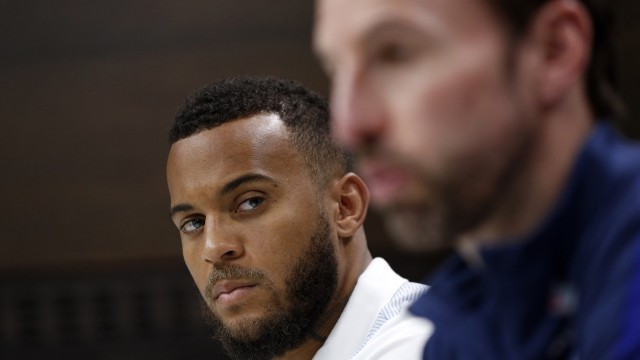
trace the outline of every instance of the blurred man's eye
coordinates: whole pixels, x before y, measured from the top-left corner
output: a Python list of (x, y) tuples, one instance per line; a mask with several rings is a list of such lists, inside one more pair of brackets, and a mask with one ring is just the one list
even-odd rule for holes
[(395, 43), (387, 43), (380, 46), (376, 51), (374, 55), (374, 61), (390, 64), (401, 63), (410, 60), (414, 52), (411, 48), (403, 44)]

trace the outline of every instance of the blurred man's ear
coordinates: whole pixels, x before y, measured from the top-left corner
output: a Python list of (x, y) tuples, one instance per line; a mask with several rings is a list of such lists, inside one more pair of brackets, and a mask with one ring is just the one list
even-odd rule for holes
[(337, 204), (336, 210), (333, 214), (337, 232), (339, 237), (344, 238), (353, 236), (356, 232), (363, 224), (366, 217), (369, 201), (369, 193), (368, 189), (361, 178), (353, 173), (348, 173), (332, 184), (332, 199), (335, 199)]
[(591, 19), (586, 8), (577, 0), (563, 0), (561, 1), (548, 1), (533, 18), (525, 40), (535, 51), (538, 68), (536, 79), (537, 93), (539, 101), (544, 108), (554, 107), (564, 99), (576, 84), (580, 84), (583, 78), (591, 56), (591, 47), (593, 32)]

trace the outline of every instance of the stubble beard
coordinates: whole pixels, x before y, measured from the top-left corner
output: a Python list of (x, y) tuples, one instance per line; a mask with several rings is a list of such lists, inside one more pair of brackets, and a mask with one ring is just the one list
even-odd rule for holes
[[(239, 359), (272, 359), (300, 346), (307, 338), (324, 313), (337, 288), (337, 259), (330, 235), (330, 226), (326, 217), (322, 215), (318, 217), (317, 224), (308, 249), (292, 268), (286, 280), (288, 291), (284, 294), (279, 294), (271, 285), (272, 297), (267, 307), (265, 316), (242, 323), (232, 328), (224, 324), (203, 301), (203, 314), (206, 321), (215, 331), (217, 338), (232, 358)], [(246, 278), (241, 275), (256, 276), (256, 271), (229, 265), (215, 270), (224, 275), (232, 274), (237, 278)]]
[(452, 236), (445, 231), (448, 227), (444, 225), (446, 217), (443, 211), (435, 211), (431, 209), (434, 207), (414, 207), (410, 208), (394, 207), (390, 207), (381, 210), (385, 227), (398, 246), (404, 251), (422, 253), (449, 247), (450, 245)]
[[(448, 176), (440, 177), (425, 171), (418, 171), (421, 184), (429, 193), (429, 199), (420, 203), (414, 203), (409, 206), (398, 204), (381, 209), (386, 226), (391, 236), (405, 249), (414, 251), (423, 252), (456, 246), (460, 239), (467, 236), (474, 237), (474, 231), (485, 224), (492, 216), (513, 188), (530, 160), (536, 141), (532, 123), (525, 108), (518, 102), (517, 93), (517, 39), (508, 37), (505, 49), (503, 67), (505, 102), (513, 105), (510, 111), (510, 131), (502, 134), (499, 141), (507, 141), (501, 151), (505, 155), (497, 167), (489, 169), (474, 166), (475, 171), (471, 171), (456, 163), (457, 168), (450, 169)], [(406, 157), (394, 153), (385, 156), (401, 162), (412, 169), (421, 169), (421, 164), (408, 162)], [(483, 185), (470, 192), (478, 173), (486, 172), (491, 171), (490, 177), (481, 178)], [(373, 154), (382, 151), (370, 148), (363, 152)]]
[(464, 170), (451, 172), (456, 175), (441, 180), (423, 171), (419, 173), (423, 186), (429, 191), (429, 200), (407, 207), (400, 204), (382, 209), (385, 224), (391, 235), (404, 249), (420, 252), (427, 252), (456, 246), (461, 237), (470, 235), (488, 220), (504, 199), (509, 190), (526, 165), (534, 140), (528, 128), (520, 127), (513, 130), (511, 143), (506, 146), (509, 150), (497, 169), (493, 169), (492, 175), (481, 180), (485, 185), (474, 191), (468, 190), (474, 186), (475, 177)]

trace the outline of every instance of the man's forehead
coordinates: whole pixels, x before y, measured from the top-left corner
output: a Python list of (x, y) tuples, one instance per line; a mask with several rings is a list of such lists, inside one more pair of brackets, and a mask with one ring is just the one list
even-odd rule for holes
[(425, 14), (435, 13), (437, 9), (450, 2), (464, 2), (468, 0), (316, 0), (315, 44), (318, 50), (326, 49), (337, 40), (348, 40), (349, 35), (360, 35), (365, 33), (380, 22), (388, 22), (391, 18), (399, 21), (410, 19), (419, 8)]
[(208, 129), (204, 129), (176, 142), (171, 148), (178, 148), (187, 146), (192, 147), (200, 147), (204, 148), (218, 145), (234, 138), (238, 140), (246, 141), (265, 142), (280, 138), (287, 138), (287, 130), (283, 122), (277, 114), (263, 113), (252, 115), (231, 120)]
[(322, 36), (326, 33), (335, 33), (340, 34), (344, 28), (359, 28), (366, 25), (367, 20), (370, 21), (374, 18), (376, 14), (381, 15), (394, 11), (398, 11), (406, 7), (408, 2), (413, 2), (416, 0), (341, 0), (316, 0), (316, 7), (315, 21), (317, 39), (322, 43), (331, 39), (322, 40)]
[[(169, 188), (179, 189), (219, 189), (231, 180), (251, 174), (260, 174), (262, 179), (269, 178), (272, 183), (278, 183), (287, 179), (295, 179), (298, 174), (306, 174), (306, 165), (287, 135), (286, 128), (279, 115), (259, 115), (231, 121), (210, 129), (202, 131), (175, 143), (171, 148), (167, 165)], [(251, 180), (256, 180), (255, 175)]]
[(314, 31), (314, 47), (317, 53), (324, 61), (329, 63), (337, 57), (356, 49), (365, 41), (370, 39), (380, 32), (380, 27), (393, 28), (412, 28), (424, 33), (428, 33), (432, 35), (445, 32), (450, 36), (455, 33), (472, 33), (489, 28), (494, 28), (499, 22), (494, 10), (489, 4), (487, 0), (316, 0), (316, 19)]
[(344, 50), (354, 45), (359, 41), (359, 37), (366, 33), (368, 27), (372, 26), (378, 16), (388, 16), (391, 11), (398, 11), (407, 0), (398, 0), (394, 7), (393, 1), (387, 0), (317, 0), (314, 31), (314, 47), (317, 54), (324, 60), (330, 62), (331, 58)]
[(169, 155), (168, 167), (183, 171), (207, 167), (221, 168), (232, 167), (237, 168), (244, 164), (252, 164), (273, 165), (269, 159), (286, 157), (290, 159), (296, 157), (295, 150), (290, 141), (286, 127), (278, 115), (270, 114), (261, 114), (241, 119), (233, 120), (210, 129), (204, 130), (177, 142), (172, 145)]

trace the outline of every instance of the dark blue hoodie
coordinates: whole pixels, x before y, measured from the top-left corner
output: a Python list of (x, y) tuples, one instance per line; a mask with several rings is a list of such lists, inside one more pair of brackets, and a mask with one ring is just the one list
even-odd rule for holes
[(410, 308), (414, 314), (431, 319), (435, 325), (435, 331), (425, 348), (424, 359), (441, 360), (455, 359), (486, 360), (512, 359), (516, 360), (563, 359), (640, 359), (640, 146), (625, 140), (609, 125), (601, 124), (596, 126), (578, 158), (569, 180), (555, 208), (536, 231), (526, 238), (507, 242), (514, 245), (482, 250), (483, 265), (481, 269), (470, 267), (457, 255), (444, 264), (427, 283), (432, 287)]

